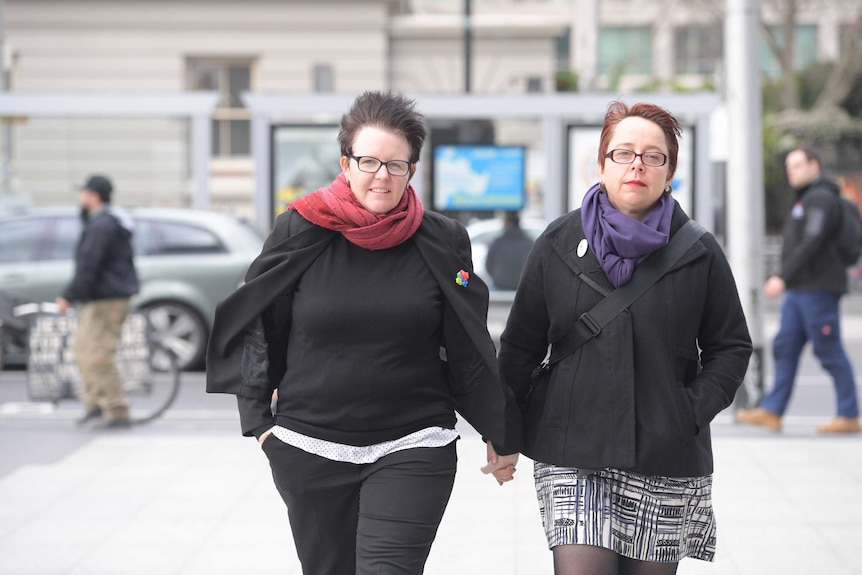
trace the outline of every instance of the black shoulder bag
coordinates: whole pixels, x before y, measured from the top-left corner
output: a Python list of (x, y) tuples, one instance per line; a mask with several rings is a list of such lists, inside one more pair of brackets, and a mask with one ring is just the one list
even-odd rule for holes
[[(600, 302), (590, 310), (582, 314), (571, 331), (560, 341), (552, 344), (550, 356), (535, 369), (531, 377), (533, 384), (530, 395), (542, 376), (548, 373), (551, 367), (575, 351), (593, 337), (597, 336), (605, 326), (640, 297), (668, 271), (707, 231), (694, 220), (688, 220), (671, 239), (668, 244), (647, 257), (634, 272), (629, 282), (611, 292)], [(586, 283), (601, 293), (607, 291), (581, 272), (578, 276)]]

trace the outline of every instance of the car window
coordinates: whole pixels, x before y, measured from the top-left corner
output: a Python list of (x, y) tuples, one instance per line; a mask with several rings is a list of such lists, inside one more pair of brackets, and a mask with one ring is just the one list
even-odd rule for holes
[(154, 254), (159, 253), (157, 247), (158, 243), (157, 232), (154, 228), (153, 221), (136, 219), (132, 237), (132, 243), (133, 251), (135, 256)]
[(6, 263), (21, 262), (31, 262), (37, 259), (43, 226), (36, 220), (26, 219), (6, 222), (0, 225), (0, 262)]
[(141, 253), (146, 255), (165, 254), (202, 254), (225, 253), (226, 249), (217, 237), (209, 231), (192, 225), (170, 222), (160, 222), (150, 221), (146, 227), (141, 223)]
[(75, 251), (81, 232), (81, 223), (79, 219), (75, 217), (60, 217), (56, 218), (51, 218), (46, 221), (47, 227), (46, 234), (50, 229), (49, 241), (46, 242), (45, 251), (41, 259), (48, 260), (69, 260), (74, 258)]

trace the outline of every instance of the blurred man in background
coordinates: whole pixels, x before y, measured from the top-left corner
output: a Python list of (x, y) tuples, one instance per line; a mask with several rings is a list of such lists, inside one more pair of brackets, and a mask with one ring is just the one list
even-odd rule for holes
[(528, 255), (533, 245), (533, 241), (524, 230), (520, 229), (520, 221), (518, 212), (506, 212), (504, 218), (504, 233), (490, 244), (486, 261), (486, 268), (496, 288), (503, 290), (515, 290), (518, 285), (522, 271)]
[(738, 410), (736, 415), (740, 422), (763, 426), (774, 431), (781, 430), (781, 419), (790, 401), (803, 348), (810, 340), (815, 355), (833, 380), (837, 397), (837, 417), (817, 427), (819, 433), (857, 433), (861, 431), (853, 370), (841, 341), (839, 300), (847, 291), (847, 270), (834, 244), (842, 213), (839, 185), (822, 175), (820, 158), (813, 149), (799, 147), (788, 154), (785, 161), (788, 180), (796, 195), (795, 202), (784, 224), (780, 274), (769, 277), (764, 287), (764, 294), (771, 299), (786, 293), (781, 310), (780, 327), (773, 343), (773, 353), (775, 361), (775, 381), (772, 389), (762, 400), (759, 408), (748, 410)]
[(113, 187), (109, 178), (94, 174), (81, 189), (79, 200), (84, 227), (76, 249), (74, 277), (61, 296), (56, 301), (60, 315), (66, 313), (72, 303), (80, 304), (73, 350), (75, 361), (84, 385), (84, 414), (78, 423), (82, 424), (101, 419), (97, 426), (106, 429), (131, 427), (128, 403), (124, 399), (121, 375), (116, 360), (116, 354), (124, 321), (129, 312), (131, 296), (139, 291), (139, 283), (134, 265), (131, 241), (133, 225), (129, 215), (110, 206)]

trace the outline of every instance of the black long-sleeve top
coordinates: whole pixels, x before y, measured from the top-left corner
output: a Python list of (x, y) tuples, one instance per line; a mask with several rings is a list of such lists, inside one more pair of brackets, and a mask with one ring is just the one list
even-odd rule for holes
[[(254, 404), (252, 418), (241, 421), (243, 435), (258, 435), (275, 422), (267, 406), (272, 393), (285, 379), (288, 349), (294, 342), (265, 329), (262, 319), (285, 292), (294, 292), (308, 270), (341, 234), (313, 225), (292, 209), (280, 215), (260, 255), (251, 265), (244, 285), (218, 305), (207, 351), (207, 392), (236, 394), (242, 412)], [(435, 351), (445, 357), (443, 372), (451, 406), (485, 437), (493, 442), (498, 453), (505, 454), (521, 451), (523, 439), (520, 413), (509, 389), (500, 382), (495, 348), (487, 329), (488, 290), (481, 278), (470, 276), (469, 283), (463, 281), (465, 275), (472, 272), (469, 236), (460, 222), (426, 210), (419, 228), (410, 240), (440, 291), (442, 301), (441, 338)], [(417, 276), (414, 267), (400, 268), (386, 276), (368, 273), (362, 277), (374, 279), (374, 290), (377, 294), (405, 285), (404, 276)], [(351, 284), (345, 284), (338, 291), (338, 298), (357, 299)], [(413, 294), (415, 305), (408, 310), (412, 321), (421, 316), (415, 312), (430, 301), (420, 302)], [(364, 317), (363, 323), (373, 322), (375, 317)], [(380, 364), (389, 366), (381, 354)]]
[[(443, 316), (443, 295), (412, 240), (392, 248), (376, 252), (359, 247), (338, 235), (302, 276), (293, 293), (285, 293), (272, 304), (262, 318), (270, 345), (286, 345), (286, 371), (278, 387), (279, 397), (275, 423), (308, 436), (344, 444), (367, 445), (395, 439), (430, 426), (453, 428), (456, 422), (440, 351)], [(274, 424), (267, 400), (241, 397), (240, 412), (243, 427), (258, 435)]]

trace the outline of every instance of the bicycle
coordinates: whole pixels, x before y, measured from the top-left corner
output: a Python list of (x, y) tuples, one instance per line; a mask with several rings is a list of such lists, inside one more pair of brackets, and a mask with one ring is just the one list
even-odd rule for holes
[[(6, 343), (15, 343), (27, 349), (27, 399), (36, 402), (51, 402), (56, 406), (63, 400), (80, 400), (83, 394), (83, 383), (75, 365), (71, 345), (75, 334), (76, 314), (58, 315), (55, 303), (33, 302), (0, 291), (0, 325)], [(164, 414), (176, 402), (181, 386), (181, 372), (178, 367), (176, 355), (156, 337), (147, 315), (141, 312), (131, 312), (125, 320), (117, 352), (117, 361), (123, 380), (124, 394), (130, 404), (131, 423), (135, 425), (151, 422)], [(169, 368), (164, 371), (155, 370), (152, 359), (158, 354), (169, 357)]]

